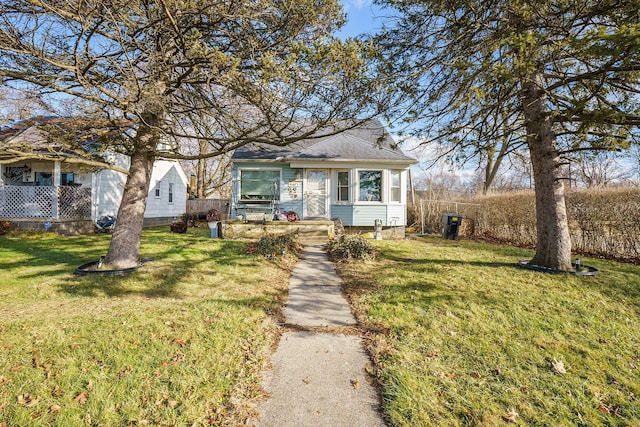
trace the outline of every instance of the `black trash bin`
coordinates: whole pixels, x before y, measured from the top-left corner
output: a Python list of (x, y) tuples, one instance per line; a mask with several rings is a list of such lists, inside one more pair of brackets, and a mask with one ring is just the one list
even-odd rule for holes
[(445, 213), (442, 217), (442, 222), (444, 226), (443, 234), (443, 238), (451, 240), (457, 240), (459, 230), (463, 217), (458, 214), (450, 213)]

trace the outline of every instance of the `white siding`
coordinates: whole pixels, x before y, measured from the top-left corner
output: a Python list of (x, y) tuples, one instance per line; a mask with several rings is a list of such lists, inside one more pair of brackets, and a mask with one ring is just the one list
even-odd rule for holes
[[(181, 171), (178, 163), (161, 160), (155, 162), (150, 185), (145, 213), (145, 218), (155, 218), (178, 217), (186, 212), (187, 188), (187, 180), (185, 175)], [(169, 183), (173, 183), (172, 203), (169, 202)], [(160, 197), (155, 197), (155, 188), (158, 181), (160, 186)]]
[[(187, 180), (186, 176), (177, 162), (162, 160), (157, 160), (154, 164), (144, 218), (166, 218), (178, 217), (186, 212), (187, 188)], [(94, 221), (105, 215), (117, 216), (118, 211), (126, 181), (126, 175), (112, 170), (103, 170), (94, 174), (92, 185), (94, 189), (93, 194), (94, 212), (93, 217)], [(113, 154), (109, 160), (115, 162), (115, 166), (125, 169), (129, 168), (130, 163), (127, 156)], [(156, 180), (161, 182), (161, 198), (155, 198), (154, 193)], [(173, 182), (173, 203), (168, 202), (169, 182)]]
[(385, 226), (406, 226), (406, 205), (393, 204), (388, 206)]
[[(94, 178), (92, 183), (93, 189), (92, 195), (94, 206), (94, 216), (92, 219), (95, 221), (101, 217), (107, 215), (117, 216), (126, 180), (126, 175), (112, 170), (104, 169), (94, 174)], [(115, 166), (124, 169), (128, 169), (130, 164), (129, 158), (121, 154), (111, 154), (107, 160), (111, 162)]]

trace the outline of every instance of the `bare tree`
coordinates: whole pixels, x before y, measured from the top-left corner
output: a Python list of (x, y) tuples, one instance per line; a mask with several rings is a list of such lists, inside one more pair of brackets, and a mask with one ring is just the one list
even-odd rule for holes
[(619, 162), (614, 153), (609, 152), (605, 152), (590, 156), (585, 156), (577, 160), (574, 167), (577, 171), (578, 178), (581, 184), (587, 188), (599, 188), (618, 185), (628, 181), (631, 177), (631, 172)]
[(0, 86), (0, 124), (4, 124), (20, 120), (24, 120), (35, 115), (41, 114), (45, 114), (52, 111), (51, 106), (47, 105), (40, 97), (35, 94), (23, 91), (18, 91), (6, 86)]
[[(134, 131), (123, 141), (116, 141), (108, 148), (128, 154), (131, 164), (106, 262), (121, 268), (138, 265), (141, 231), (153, 164), (156, 158), (195, 160), (222, 155), (252, 141), (281, 145), (318, 134), (336, 132), (375, 115), (388, 106), (388, 98), (382, 94), (378, 70), (369, 64), (375, 54), (369, 46), (355, 40), (341, 41), (330, 36), (345, 20), (338, 0), (313, 0), (229, 2), (166, 0), (68, 0), (8, 0), (0, 3), (0, 77), (6, 83), (54, 95), (59, 99), (82, 99), (110, 120), (125, 119), (131, 122)], [(205, 153), (192, 154), (184, 149), (186, 140), (205, 141), (208, 148)], [(211, 132), (201, 132), (204, 122)]]

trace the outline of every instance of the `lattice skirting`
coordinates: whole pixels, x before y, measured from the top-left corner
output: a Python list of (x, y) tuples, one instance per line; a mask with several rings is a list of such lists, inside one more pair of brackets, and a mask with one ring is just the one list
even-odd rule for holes
[(82, 219), (91, 218), (91, 188), (68, 187), (26, 186), (6, 186), (0, 186), (0, 217), (4, 218), (39, 219)]

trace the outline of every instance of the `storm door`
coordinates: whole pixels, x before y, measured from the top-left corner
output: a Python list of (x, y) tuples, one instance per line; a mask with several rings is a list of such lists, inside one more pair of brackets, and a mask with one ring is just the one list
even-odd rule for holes
[(304, 205), (305, 217), (326, 218), (327, 216), (327, 171), (324, 169), (306, 169), (306, 177), (304, 199), (305, 207)]

